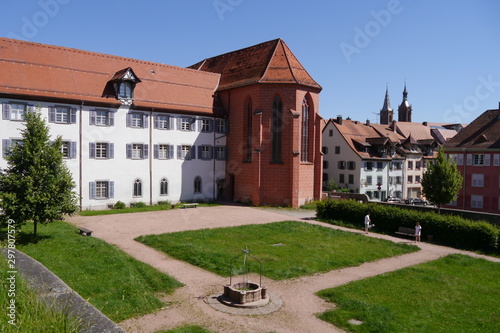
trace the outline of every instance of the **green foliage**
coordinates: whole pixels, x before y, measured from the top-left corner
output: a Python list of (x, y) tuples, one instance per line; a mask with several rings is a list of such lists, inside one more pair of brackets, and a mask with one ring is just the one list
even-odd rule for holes
[(132, 208), (142, 208), (147, 207), (147, 204), (143, 202), (134, 202), (136, 203), (131, 203), (130, 206)]
[(418, 221), (422, 226), (423, 239), (430, 234), (434, 236), (434, 241), (444, 245), (464, 249), (494, 251), (499, 251), (497, 242), (500, 235), (500, 228), (483, 221), (471, 221), (458, 216), (448, 215), (439, 215), (433, 212), (422, 212), (405, 209), (391, 205), (369, 204), (359, 203), (353, 200), (325, 200), (317, 203), (317, 215), (319, 219), (332, 223), (340, 220), (344, 223), (349, 223), (363, 229), (364, 216), (369, 212), (371, 219), (376, 226), (376, 230), (392, 234), (401, 226), (413, 228)]
[(124, 209), (126, 208), (126, 204), (125, 203), (121, 201), (118, 201), (114, 204), (113, 209), (119, 210), (120, 209)]
[[(498, 281), (500, 277), (500, 264), (481, 259), (477, 259), (462, 255), (451, 255), (444, 258), (366, 279), (357, 281), (335, 288), (323, 290), (317, 293), (320, 297), (336, 304), (336, 308), (321, 314), (320, 318), (346, 330), (353, 332), (495, 332), (500, 331), (500, 322), (498, 318), (498, 296), (500, 292)], [(361, 325), (351, 325), (348, 321), (353, 318), (362, 321)]]
[(183, 285), (173, 278), (160, 272), (148, 265), (132, 258), (116, 247), (94, 237), (86, 237), (79, 235), (78, 229), (64, 222), (54, 222), (42, 227), (38, 243), (27, 243), (23, 240), (30, 235), (20, 235), (18, 242), (18, 249), (38, 260), (84, 298), (114, 321), (118, 321), (149, 313), (162, 307), (164, 303), (158, 298), (161, 294), (168, 294)]
[(0, 206), (5, 214), (0, 216), (4, 224), (8, 218), (15, 220), (17, 227), (29, 221), (34, 221), (34, 233), (36, 237), (37, 223), (43, 224), (62, 218), (64, 214), (74, 214), (78, 209), (77, 203), (78, 197), (74, 190), (75, 185), (68, 169), (63, 160), (63, 156), (61, 152), (62, 141), (59, 136), (54, 142), (50, 142), (49, 128), (41, 117), (40, 112), (26, 112), (24, 128), (21, 132), (23, 141), (14, 145), (6, 154), (8, 167), (0, 173)]
[[(294, 221), (281, 222), (257, 225), (248, 225), (236, 227), (208, 229), (171, 233), (158, 235), (140, 236), (136, 240), (166, 253), (171, 256), (198, 266), (222, 276), (230, 276), (230, 260), (241, 254), (243, 249), (247, 247), (251, 250), (251, 254), (263, 261), (263, 275), (276, 280), (287, 279), (345, 267), (356, 266), (366, 262), (417, 251), (417, 247), (366, 237), (361, 235)], [(248, 259), (248, 270), (255, 273), (260, 273), (260, 267), (257, 261)], [(241, 268), (237, 264), (242, 264), (243, 258), (234, 261), (233, 270), (237, 271)]]
[(428, 170), (423, 176), (422, 183), (423, 191), (427, 199), (434, 203), (439, 207), (443, 204), (446, 204), (456, 200), (459, 191), (462, 186), (463, 179), (455, 163), (451, 162), (444, 154), (444, 149), (441, 147), (435, 161), (429, 164)]
[[(0, 254), (0, 277), (1, 281), (0, 286), (0, 306), (2, 310), (2, 325), (0, 328), (0, 332), (5, 333), (13, 333), (24, 332), (28, 333), (49, 332), (62, 333), (79, 332), (80, 328), (77, 320), (62, 312), (49, 307), (45, 304), (41, 302), (35, 291), (31, 290), (24, 278), (18, 274), (15, 275), (15, 297), (9, 297), (10, 283), (6, 278), (11, 277), (6, 261)], [(17, 327), (10, 324), (7, 322), (13, 319), (7, 316), (10, 312), (7, 308), (10, 304), (11, 299), (15, 299), (15, 323)]]
[(158, 201), (157, 205), (160, 206), (171, 206), (171, 202), (167, 200), (163, 200), (165, 201)]

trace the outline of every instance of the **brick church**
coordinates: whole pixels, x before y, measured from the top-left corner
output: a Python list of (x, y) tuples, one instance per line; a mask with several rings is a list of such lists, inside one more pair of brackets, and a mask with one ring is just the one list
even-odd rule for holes
[(297, 207), (310, 199), (319, 198), (321, 193), (322, 160), (321, 151), (321, 119), (318, 108), (321, 86), (313, 80), (282, 39), (278, 39), (203, 60), (186, 68), (50, 45), (0, 38), (0, 90), (2, 154), (0, 158), (0, 168), (6, 168), (5, 153), (19, 141), (25, 112), (37, 110), (45, 117), (53, 136), (61, 136), (64, 142), (62, 151), (75, 182), (82, 209), (103, 209), (121, 201), (128, 204), (140, 201), (152, 204), (162, 201), (194, 201), (223, 199), (260, 205), (285, 205)]

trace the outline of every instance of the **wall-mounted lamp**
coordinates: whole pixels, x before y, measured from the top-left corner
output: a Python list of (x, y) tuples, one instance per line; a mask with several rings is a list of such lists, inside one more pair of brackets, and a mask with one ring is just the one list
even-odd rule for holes
[(252, 152), (255, 154), (259, 154), (261, 151), (257, 149), (256, 149)]
[(296, 156), (297, 156), (301, 153), (298, 151), (293, 151), (293, 155)]
[(259, 109), (258, 109), (254, 111), (254, 115), (262, 115), (263, 111)]

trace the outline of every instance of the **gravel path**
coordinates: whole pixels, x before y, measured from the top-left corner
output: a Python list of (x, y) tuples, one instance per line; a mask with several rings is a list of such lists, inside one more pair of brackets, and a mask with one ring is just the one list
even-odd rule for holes
[[(343, 331), (316, 318), (316, 314), (332, 308), (332, 304), (326, 302), (313, 294), (317, 291), (435, 259), (454, 253), (462, 253), (499, 262), (499, 259), (426, 243), (419, 244), (421, 251), (413, 253), (366, 263), (356, 267), (346, 268), (321, 274), (282, 281), (275, 281), (263, 277), (263, 283), (273, 295), (278, 297), (283, 303), (275, 312), (259, 315), (241, 315), (220, 311), (210, 305), (212, 295), (222, 293), (223, 285), (228, 283), (228, 278), (224, 278), (181, 261), (171, 258), (160, 252), (135, 241), (134, 238), (141, 235), (251, 224), (261, 224), (286, 220), (298, 220), (352, 232), (362, 232), (314, 221), (314, 212), (303, 210), (268, 209), (238, 206), (216, 206), (143, 213), (108, 215), (91, 217), (75, 216), (68, 219), (70, 223), (93, 230), (93, 235), (119, 247), (133, 257), (150, 265), (182, 282), (185, 286), (176, 290), (172, 295), (165, 296), (164, 300), (169, 305), (152, 314), (123, 321), (119, 325), (129, 332), (152, 332), (169, 329), (183, 325), (201, 325), (215, 332), (243, 333), (247, 332), (314, 333)], [(397, 242), (410, 242), (403, 239), (371, 233), (367, 236), (386, 239)], [(259, 280), (255, 275), (252, 280)]]

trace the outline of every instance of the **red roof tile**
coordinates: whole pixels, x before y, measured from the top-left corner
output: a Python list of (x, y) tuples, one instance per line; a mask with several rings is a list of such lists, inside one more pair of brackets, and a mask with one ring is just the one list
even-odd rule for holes
[(89, 104), (120, 105), (119, 101), (114, 98), (106, 98), (103, 93), (106, 86), (116, 73), (130, 67), (140, 80), (134, 92), (134, 108), (152, 108), (163, 110), (202, 113), (213, 113), (214, 107), (213, 92), (216, 90), (220, 75), (140, 60), (61, 47), (4, 38), (0, 38), (0, 94), (23, 97), (27, 99), (48, 99), (67, 100), (68, 103), (82, 100)]
[(407, 138), (411, 135), (414, 139), (418, 141), (425, 140), (434, 140), (430, 132), (430, 128), (420, 123), (406, 122), (400, 122), (396, 122), (397, 129), (403, 136)]
[(243, 86), (259, 83), (275, 83), (298, 84), (320, 89), (321, 87), (307, 72), (290, 50), (283, 40), (279, 39), (270, 41), (214, 57), (206, 59), (188, 68), (222, 74), (219, 90), (223, 90)]
[(446, 149), (455, 148), (466, 148), (485, 149), (500, 148), (500, 110), (487, 110), (472, 122), (465, 128), (448, 141), (444, 146)]

